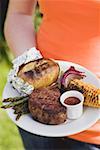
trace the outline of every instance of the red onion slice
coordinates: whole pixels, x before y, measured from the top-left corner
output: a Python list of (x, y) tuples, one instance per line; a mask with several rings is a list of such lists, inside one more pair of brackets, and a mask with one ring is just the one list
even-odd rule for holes
[(85, 73), (78, 70), (76, 70), (74, 66), (72, 66), (66, 71), (65, 71), (61, 78), (61, 84), (66, 88), (68, 85), (70, 81), (70, 80), (75, 79), (82, 79), (87, 76), (84, 74)]

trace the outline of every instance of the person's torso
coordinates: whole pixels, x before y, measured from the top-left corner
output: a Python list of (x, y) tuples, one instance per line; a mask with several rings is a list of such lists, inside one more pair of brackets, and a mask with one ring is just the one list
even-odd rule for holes
[(39, 30), (37, 34), (37, 47), (42, 53), (45, 57), (47, 57), (56, 59), (65, 60), (73, 62), (78, 63), (97, 73), (100, 71), (99, 69), (100, 63), (100, 40), (99, 42), (100, 26), (99, 22), (100, 20), (99, 16), (100, 8), (100, 1), (92, 0), (39, 0), (40, 9), (43, 14), (43, 18), (42, 23)]

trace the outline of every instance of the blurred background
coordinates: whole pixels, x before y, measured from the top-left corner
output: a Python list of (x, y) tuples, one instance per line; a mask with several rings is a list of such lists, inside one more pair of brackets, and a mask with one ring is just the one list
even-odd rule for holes
[[(9, 4), (9, 0), (0, 0), (0, 107), (2, 103), (2, 93), (7, 80), (7, 76), (9, 71), (12, 66), (12, 64), (11, 62), (14, 57), (11, 51), (7, 45), (7, 44), (4, 37), (4, 31), (3, 33), (4, 27), (4, 23), (6, 18), (7, 10)], [(0, 150), (23, 150), (24, 148), (19, 134), (16, 126), (9, 118), (4, 110), (0, 109)], [(39, 11), (39, 7), (37, 3), (36, 12), (35, 10), (35, 15), (33, 17), (34, 25), (36, 33), (37, 32), (40, 24), (41, 22), (42, 16)]]

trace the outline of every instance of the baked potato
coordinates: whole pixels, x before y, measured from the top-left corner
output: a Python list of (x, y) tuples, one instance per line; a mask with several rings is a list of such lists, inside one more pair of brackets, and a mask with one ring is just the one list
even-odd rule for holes
[(18, 77), (19, 77), (30, 84), (36, 89), (40, 88), (41, 87), (46, 87), (50, 85), (55, 82), (58, 78), (60, 69), (58, 64), (52, 60), (51, 59), (47, 59), (43, 58), (41, 59), (37, 59), (39, 60), (32, 61), (28, 63), (23, 65), (19, 68)]

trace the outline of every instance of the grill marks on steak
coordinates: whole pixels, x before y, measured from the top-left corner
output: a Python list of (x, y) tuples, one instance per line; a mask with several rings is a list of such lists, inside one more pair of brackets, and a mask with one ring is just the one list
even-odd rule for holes
[[(56, 111), (60, 111), (56, 108), (62, 105), (60, 104), (59, 100), (60, 94), (59, 89), (56, 89), (52, 90), (45, 88), (40, 89), (34, 90), (34, 91), (31, 95), (32, 100), (33, 104), (34, 106), (34, 104), (38, 106), (39, 107), (41, 107), (42, 104), (42, 109), (46, 111), (50, 110), (48, 109), (53, 110), (52, 113), (55, 113)], [(60, 110), (62, 108), (61, 106)]]
[(35, 119), (43, 123), (48, 124), (59, 124), (64, 122), (64, 120), (65, 122), (67, 117), (66, 114), (66, 108), (63, 106), (61, 104), (59, 100), (60, 94), (60, 92), (58, 88), (48, 88), (50, 87), (47, 88), (37, 89), (33, 91), (34, 92), (30, 95), (29, 104), (29, 109), (34, 119)]

